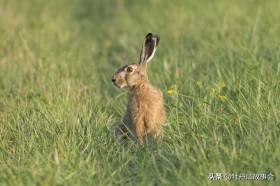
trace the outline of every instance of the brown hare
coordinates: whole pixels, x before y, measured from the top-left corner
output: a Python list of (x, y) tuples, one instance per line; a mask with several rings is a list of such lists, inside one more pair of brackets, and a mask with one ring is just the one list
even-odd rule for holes
[(156, 47), (158, 46), (159, 42), (159, 37), (150, 33), (146, 35), (142, 48), (140, 56), (140, 60), (138, 64), (134, 64), (126, 65), (119, 69), (112, 78), (112, 82), (119, 88), (127, 88), (129, 91), (129, 99), (126, 112), (121, 124), (117, 127), (115, 133), (117, 138), (128, 137), (132, 139), (136, 139), (141, 145), (143, 142), (143, 136), (150, 136), (156, 138), (162, 136), (163, 134), (162, 124), (164, 123), (166, 119), (162, 93), (161, 90), (151, 85), (148, 79), (147, 72), (147, 66), (148, 62), (152, 59), (156, 51)]

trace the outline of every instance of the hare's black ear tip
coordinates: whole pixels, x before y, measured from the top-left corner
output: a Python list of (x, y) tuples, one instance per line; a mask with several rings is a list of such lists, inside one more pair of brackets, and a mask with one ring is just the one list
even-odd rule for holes
[(160, 39), (159, 36), (152, 33), (148, 33), (146, 36), (146, 38), (153, 37), (157, 38), (159, 40)]
[(154, 35), (152, 33), (148, 33), (146, 36), (146, 38), (152, 37)]

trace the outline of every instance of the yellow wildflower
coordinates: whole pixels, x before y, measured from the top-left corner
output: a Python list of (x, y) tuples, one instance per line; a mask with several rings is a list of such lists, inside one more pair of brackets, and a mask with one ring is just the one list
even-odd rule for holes
[(218, 96), (221, 101), (225, 102), (227, 99), (227, 97), (222, 95), (220, 95)]
[(168, 90), (167, 93), (169, 96), (173, 96), (175, 93), (176, 85), (172, 85)]
[(167, 92), (169, 96), (173, 96), (175, 92), (174, 89), (169, 89)]

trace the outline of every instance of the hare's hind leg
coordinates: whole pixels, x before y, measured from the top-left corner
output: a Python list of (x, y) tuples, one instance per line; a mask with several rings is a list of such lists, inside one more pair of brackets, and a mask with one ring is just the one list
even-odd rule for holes
[(162, 127), (159, 127), (155, 133), (154, 133), (153, 137), (157, 139), (162, 139), (164, 135), (164, 131)]
[(143, 139), (145, 131), (144, 121), (142, 120), (137, 120), (134, 125), (136, 126), (134, 126), (135, 128), (135, 135), (136, 139), (139, 144), (143, 144)]
[(162, 139), (164, 132), (163, 128), (161, 126), (151, 125), (149, 125), (151, 126), (147, 128), (147, 135), (154, 138), (155, 139)]
[(164, 135), (164, 131), (162, 127), (161, 127), (157, 128), (157, 129), (152, 131), (152, 132), (149, 133), (149, 137), (150, 136), (158, 141), (161, 141)]

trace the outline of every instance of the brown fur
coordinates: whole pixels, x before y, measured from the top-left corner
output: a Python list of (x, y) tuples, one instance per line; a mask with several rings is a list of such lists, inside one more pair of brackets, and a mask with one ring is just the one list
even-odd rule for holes
[(163, 101), (163, 95), (161, 91), (157, 88), (152, 86), (149, 81), (147, 75), (147, 65), (148, 61), (152, 58), (158, 44), (159, 39), (156, 35), (148, 34), (145, 39), (141, 52), (139, 64), (126, 65), (119, 69), (113, 77), (113, 81), (117, 87), (122, 88), (128, 88), (129, 92), (129, 99), (126, 113), (121, 124), (117, 128), (115, 132), (118, 138), (125, 136), (136, 139), (139, 143), (143, 143), (143, 137), (147, 135), (155, 138), (163, 135), (163, 130), (162, 125), (166, 119)]

